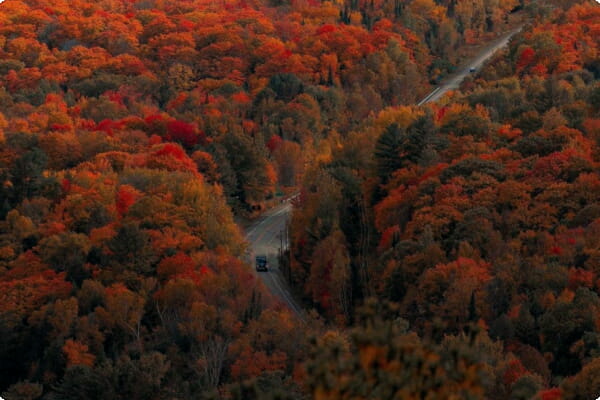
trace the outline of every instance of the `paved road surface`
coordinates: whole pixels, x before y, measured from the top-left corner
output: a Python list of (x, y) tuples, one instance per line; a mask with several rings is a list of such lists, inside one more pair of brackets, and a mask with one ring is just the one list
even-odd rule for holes
[(469, 61), (460, 67), (458, 71), (447, 78), (440, 85), (421, 101), (417, 105), (422, 105), (431, 102), (435, 102), (450, 90), (458, 89), (460, 84), (465, 78), (471, 74), (471, 69), (479, 70), (484, 63), (490, 58), (500, 49), (506, 46), (511, 38), (522, 29), (522, 26), (507, 33), (488, 44), (474, 57)]
[(281, 244), (286, 249), (285, 236), (282, 244), (282, 234), (286, 228), (286, 223), (290, 216), (292, 204), (288, 201), (276, 207), (267, 211), (263, 214), (246, 229), (246, 239), (249, 243), (248, 262), (254, 266), (254, 256), (260, 254), (266, 254), (269, 262), (269, 272), (256, 272), (273, 295), (277, 296), (280, 300), (290, 308), (300, 319), (304, 319), (302, 308), (300, 306), (292, 296), (287, 283), (279, 267), (277, 258)]
[[(246, 260), (254, 267), (254, 257), (258, 254), (267, 254), (270, 267), (269, 272), (256, 272), (270, 291), (292, 310), (300, 319), (304, 319), (302, 308), (292, 296), (282, 272), (279, 268), (277, 256), (281, 246), (287, 248), (287, 243), (282, 243), (281, 235), (286, 228), (286, 223), (290, 216), (292, 204), (288, 201), (264, 213), (246, 229), (246, 238), (250, 245)], [(442, 96), (449, 90), (457, 89), (462, 81), (470, 74), (470, 68), (479, 69), (496, 51), (507, 45), (509, 39), (522, 29), (519, 27), (497, 39), (488, 45), (470, 61), (461, 67), (459, 71), (448, 78), (437, 88), (421, 101), (419, 105), (438, 100)]]

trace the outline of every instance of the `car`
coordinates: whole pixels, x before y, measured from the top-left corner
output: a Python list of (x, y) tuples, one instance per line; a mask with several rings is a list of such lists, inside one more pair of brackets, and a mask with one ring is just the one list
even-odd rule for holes
[(256, 271), (268, 271), (268, 263), (267, 256), (265, 255), (257, 255), (255, 259), (256, 265)]
[(472, 73), (476, 72), (476, 68), (475, 67), (471, 67), (469, 70), (470, 73)]

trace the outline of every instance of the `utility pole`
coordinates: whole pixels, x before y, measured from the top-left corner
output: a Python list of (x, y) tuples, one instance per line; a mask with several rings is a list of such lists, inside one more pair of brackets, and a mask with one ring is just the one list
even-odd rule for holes
[(291, 287), (292, 283), (291, 261), (291, 253), (289, 243), (289, 220), (286, 219), (284, 231), (285, 237), (285, 245), (287, 253), (287, 260), (286, 260), (288, 276), (288, 282)]
[(283, 272), (284, 274), (284, 270), (285, 266), (283, 260), (283, 256), (284, 252), (282, 244), (283, 242), (282, 236), (282, 232), (281, 230), (277, 236), (279, 237), (280, 241), (280, 245), (278, 249), (278, 260), (279, 270)]

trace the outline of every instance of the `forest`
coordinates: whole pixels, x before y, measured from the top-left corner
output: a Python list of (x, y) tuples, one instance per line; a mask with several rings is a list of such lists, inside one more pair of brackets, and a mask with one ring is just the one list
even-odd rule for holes
[[(196, 399), (545, 399), (596, 399), (600, 391), (600, 8), (594, 1), (454, 0), (7, 0), (0, 5), (0, 394), (5, 400)], [(289, 228), (290, 244), (280, 261), (306, 314), (301, 320), (272, 294), (247, 261), (248, 245), (240, 224), (296, 192)], [(472, 53), (499, 34), (523, 25), (508, 47), (436, 104), (415, 105)]]
[[(444, 349), (461, 345), (480, 374), (478, 391), (456, 398), (525, 399), (595, 399), (600, 392), (599, 301), (600, 177), (598, 168), (600, 136), (600, 61), (598, 57), (600, 8), (594, 5), (577, 5), (529, 28), (513, 40), (507, 50), (487, 65), (477, 76), (464, 82), (461, 91), (427, 107), (403, 106), (385, 109), (350, 133), (328, 161), (307, 173), (292, 223), (291, 265), (295, 282), (305, 300), (329, 318), (343, 325), (361, 324), (354, 307), (370, 296), (394, 304), (387, 323)], [(356, 336), (354, 346), (373, 346), (371, 364), (398, 361), (393, 334), (387, 338)], [(362, 374), (371, 373), (361, 358), (361, 370), (350, 370), (338, 363), (330, 366), (340, 378), (346, 374), (367, 379)], [(340, 398), (357, 398), (358, 391), (350, 387)], [(337, 357), (347, 361), (357, 356), (349, 352)], [(369, 330), (386, 320), (367, 324)], [(390, 385), (380, 382), (373, 390)], [(434, 352), (443, 360), (447, 353)], [(467, 383), (468, 369), (461, 377)]]

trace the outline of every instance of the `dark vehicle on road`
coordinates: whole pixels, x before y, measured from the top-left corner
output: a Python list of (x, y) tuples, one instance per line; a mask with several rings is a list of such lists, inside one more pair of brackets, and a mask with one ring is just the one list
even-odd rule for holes
[(469, 70), (470, 73), (472, 73), (476, 72), (476, 68), (475, 67), (471, 67)]
[(268, 271), (268, 264), (267, 257), (264, 255), (258, 255), (255, 260), (256, 262), (256, 270), (259, 271)]

